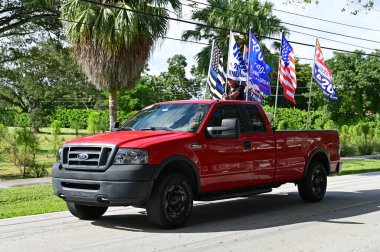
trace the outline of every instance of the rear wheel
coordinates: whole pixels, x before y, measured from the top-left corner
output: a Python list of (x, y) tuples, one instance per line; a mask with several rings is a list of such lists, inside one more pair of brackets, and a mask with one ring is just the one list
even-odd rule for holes
[(71, 202), (66, 202), (68, 208), (72, 215), (80, 219), (91, 220), (99, 219), (103, 214), (107, 211), (108, 207), (92, 206), (76, 204)]
[(307, 202), (317, 202), (322, 200), (325, 194), (327, 186), (327, 178), (325, 166), (320, 162), (317, 161), (312, 163), (304, 179), (298, 183), (298, 188), (299, 194), (302, 199)]
[(173, 173), (165, 176), (157, 181), (152, 193), (151, 197), (146, 206), (148, 218), (154, 224), (162, 228), (176, 228), (182, 226), (187, 221), (190, 216), (193, 204), (193, 193), (192, 188), (187, 178), (181, 174), (177, 173)]

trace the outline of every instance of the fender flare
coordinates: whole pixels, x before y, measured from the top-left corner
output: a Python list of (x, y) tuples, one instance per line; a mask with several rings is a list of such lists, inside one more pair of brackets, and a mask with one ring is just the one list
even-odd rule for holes
[(158, 166), (155, 170), (153, 174), (153, 179), (155, 182), (162, 173), (167, 165), (171, 163), (179, 161), (181, 162), (185, 162), (190, 168), (191, 172), (194, 176), (195, 188), (196, 192), (200, 192), (200, 178), (198, 169), (195, 163), (190, 159), (185, 156), (181, 155), (173, 155), (163, 160)]
[(303, 177), (305, 177), (309, 169), (310, 165), (312, 161), (316, 155), (322, 153), (323, 157), (324, 155), (327, 161), (326, 166), (327, 171), (326, 169), (327, 174), (329, 173), (330, 169), (330, 160), (327, 152), (323, 149), (319, 147), (317, 147), (317, 148), (313, 150), (309, 156), (305, 166), (304, 171)]

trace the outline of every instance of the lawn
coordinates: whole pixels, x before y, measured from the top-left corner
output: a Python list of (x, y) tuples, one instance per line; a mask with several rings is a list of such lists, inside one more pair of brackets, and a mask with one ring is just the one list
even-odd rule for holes
[(380, 159), (354, 159), (352, 160), (344, 160), (343, 163), (343, 169), (340, 175), (354, 174), (361, 173), (380, 171)]
[[(41, 164), (45, 164), (48, 168), (49, 175), (51, 172), (51, 165), (55, 162), (56, 158), (53, 152), (53, 137), (50, 133), (50, 128), (40, 128), (41, 133), (36, 134), (39, 140), (39, 149), (36, 156), (36, 161)], [(20, 170), (12, 161), (12, 157), (11, 153), (0, 153), (0, 180), (15, 179), (21, 179), (22, 175)], [(76, 138), (75, 132), (73, 129), (69, 129), (63, 128), (59, 137), (60, 143)], [(86, 130), (79, 130), (79, 136), (88, 135)], [(10, 127), (8, 128), (11, 132), (15, 129)]]
[(66, 205), (64, 201), (53, 194), (53, 190), (52, 185), (41, 185), (39, 186), (33, 186), (19, 187), (0, 189), (0, 219), (13, 217), (30, 215), (37, 214), (54, 212), (66, 210)]

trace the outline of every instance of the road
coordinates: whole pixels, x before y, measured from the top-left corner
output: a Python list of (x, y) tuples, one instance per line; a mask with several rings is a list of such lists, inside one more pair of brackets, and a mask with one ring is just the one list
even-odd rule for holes
[(301, 201), (294, 185), (288, 184), (276, 189), (272, 193), (259, 195), (252, 197), (210, 202), (196, 202), (191, 218), (185, 227), (175, 230), (161, 230), (150, 225), (147, 219), (144, 209), (130, 207), (112, 208), (98, 221), (81, 221), (64, 212), (0, 220), (0, 251), (139, 251), (278, 251), (380, 251), (380, 172), (350, 175), (329, 178), (327, 194), (322, 202), (310, 204)]

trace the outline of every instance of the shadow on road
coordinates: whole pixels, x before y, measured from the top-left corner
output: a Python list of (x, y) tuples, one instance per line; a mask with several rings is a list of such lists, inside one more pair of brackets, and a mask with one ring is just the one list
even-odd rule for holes
[(191, 218), (183, 228), (172, 230), (164, 230), (156, 228), (149, 222), (144, 209), (137, 214), (104, 216), (98, 220), (91, 223), (100, 227), (140, 232), (167, 233), (191, 233), (212, 232), (239, 231), (261, 229), (272, 227), (279, 227), (296, 223), (319, 222), (326, 222), (338, 224), (364, 224), (359, 222), (345, 221), (344, 218), (362, 215), (380, 210), (380, 189), (352, 192), (339, 192), (329, 191), (322, 202), (316, 203), (306, 203), (301, 200), (296, 192), (292, 192), (288, 194), (263, 194), (248, 198), (242, 198), (216, 202), (199, 202), (194, 206)]

